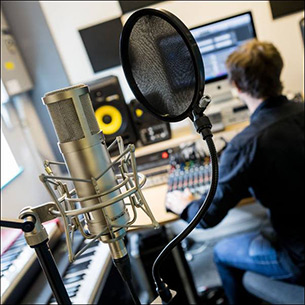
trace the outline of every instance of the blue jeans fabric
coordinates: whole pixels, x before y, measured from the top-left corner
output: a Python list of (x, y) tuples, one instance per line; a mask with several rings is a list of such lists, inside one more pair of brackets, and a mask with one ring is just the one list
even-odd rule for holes
[(269, 240), (268, 240), (258, 232), (251, 232), (227, 238), (217, 243), (214, 249), (214, 260), (218, 269), (226, 295), (230, 304), (254, 304), (254, 299), (246, 291), (242, 284), (242, 278), (245, 271), (252, 271), (275, 279), (295, 282), (299, 276), (299, 269), (295, 266), (286, 252), (278, 247), (274, 247)]

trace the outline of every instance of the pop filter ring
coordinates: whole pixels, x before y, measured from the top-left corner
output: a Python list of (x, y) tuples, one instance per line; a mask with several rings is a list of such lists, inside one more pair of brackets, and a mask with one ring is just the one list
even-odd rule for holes
[[(174, 15), (167, 11), (160, 9), (154, 9), (146, 8), (135, 12), (126, 22), (122, 31), (120, 41), (120, 50), (121, 62), (125, 76), (132, 91), (137, 99), (155, 116), (159, 119), (170, 122), (177, 122), (189, 117), (193, 121), (192, 110), (198, 107), (199, 101), (203, 95), (205, 84), (205, 76), (204, 67), (199, 49), (195, 40), (185, 25)], [(196, 83), (194, 94), (192, 101), (186, 110), (182, 113), (176, 116), (165, 115), (157, 112), (157, 110), (151, 106), (141, 92), (134, 78), (129, 61), (129, 41), (132, 30), (137, 21), (144, 16), (156, 16), (168, 22), (178, 33), (183, 39), (191, 56), (194, 66)]]

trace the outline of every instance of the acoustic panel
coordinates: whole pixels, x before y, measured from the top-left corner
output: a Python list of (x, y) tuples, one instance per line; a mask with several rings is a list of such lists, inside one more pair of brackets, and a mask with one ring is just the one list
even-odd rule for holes
[(83, 29), (79, 30), (80, 35), (83, 41), (85, 47), (93, 69), (95, 73), (100, 71), (114, 67), (120, 65), (119, 46), (119, 40), (122, 29), (122, 23), (120, 18), (116, 18), (106, 22), (100, 23), (100, 24)]
[(139, 9), (143, 7), (149, 6), (157, 3), (162, 1), (119, 1), (123, 14), (125, 14), (125, 13)]
[(270, 3), (273, 19), (276, 19), (293, 13), (304, 10), (304, 1), (285, 1), (271, 0)]

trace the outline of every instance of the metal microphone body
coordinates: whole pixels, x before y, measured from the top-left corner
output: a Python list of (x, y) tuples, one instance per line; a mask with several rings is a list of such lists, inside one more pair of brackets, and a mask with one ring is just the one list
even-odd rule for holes
[[(108, 191), (117, 185), (116, 177), (111, 167), (100, 179), (94, 180), (105, 171), (111, 162), (109, 153), (106, 146), (103, 133), (100, 131), (95, 117), (87, 86), (83, 85), (78, 85), (47, 93), (42, 100), (47, 107), (59, 140), (58, 145), (66, 164), (68, 171), (72, 178), (91, 180), (92, 184), (81, 181), (74, 181), (75, 191), (79, 198), (91, 196)], [(123, 226), (127, 224), (130, 219), (128, 212), (123, 201), (121, 200), (100, 209), (85, 214), (85, 219), (89, 230), (91, 234), (97, 235), (104, 231), (100, 238), (104, 242), (109, 243), (110, 250), (113, 258), (118, 259), (128, 254), (122, 239), (126, 233), (126, 229), (121, 227), (110, 231), (107, 219), (110, 219), (112, 224), (116, 226)], [(109, 193), (101, 197), (87, 200), (80, 202), (82, 208), (94, 206), (119, 195), (121, 191), (117, 190)]]

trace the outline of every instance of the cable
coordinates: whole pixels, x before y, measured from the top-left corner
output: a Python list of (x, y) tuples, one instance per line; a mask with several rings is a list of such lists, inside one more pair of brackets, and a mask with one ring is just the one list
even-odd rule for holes
[(169, 302), (171, 298), (171, 295), (167, 286), (162, 280), (160, 276), (160, 266), (163, 260), (169, 255), (173, 248), (177, 245), (195, 228), (207, 211), (211, 204), (215, 194), (217, 188), (218, 178), (218, 162), (216, 149), (214, 143), (212, 139), (212, 135), (207, 136), (202, 132), (203, 137), (206, 141), (209, 149), (212, 166), (212, 170), (211, 183), (209, 191), (202, 206), (201, 206), (199, 210), (187, 227), (181, 232), (168, 244), (164, 248), (156, 259), (153, 265), (152, 271), (152, 275), (158, 292), (162, 300), (166, 302)]
[(129, 281), (125, 281), (125, 282), (127, 286), (134, 303), (134, 304), (139, 305), (141, 305), (141, 303), (138, 297), (133, 284), (131, 280), (127, 280)]
[(131, 266), (128, 254), (127, 253), (124, 257), (117, 259), (113, 259), (113, 262), (127, 286), (131, 296), (135, 305), (141, 305), (141, 303), (138, 297), (133, 284), (132, 279)]

